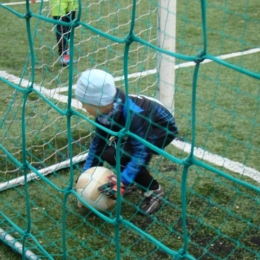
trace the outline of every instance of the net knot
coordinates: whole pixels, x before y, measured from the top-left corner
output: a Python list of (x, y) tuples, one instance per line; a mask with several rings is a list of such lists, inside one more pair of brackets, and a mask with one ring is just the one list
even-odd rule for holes
[(132, 33), (130, 33), (125, 39), (126, 44), (130, 45), (134, 40), (134, 34)]
[(32, 12), (29, 10), (26, 14), (25, 12), (24, 18), (29, 20), (32, 16)]
[(73, 115), (73, 111), (70, 109), (69, 108), (66, 112), (66, 116), (69, 117), (71, 117)]
[(197, 64), (198, 64), (204, 61), (205, 57), (204, 58), (205, 52), (204, 51), (200, 51), (195, 58), (194, 62)]
[(194, 157), (191, 156), (187, 157), (184, 161), (184, 165), (189, 167), (190, 166), (193, 164), (193, 158)]

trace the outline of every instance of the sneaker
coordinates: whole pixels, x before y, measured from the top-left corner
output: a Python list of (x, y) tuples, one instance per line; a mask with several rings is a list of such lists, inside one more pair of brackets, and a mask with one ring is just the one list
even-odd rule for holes
[(164, 189), (159, 184), (159, 188), (156, 190), (150, 190), (144, 193), (145, 198), (140, 207), (140, 213), (145, 214), (152, 214), (156, 212), (160, 208), (161, 204), (161, 200), (163, 199), (164, 193)]
[(135, 184), (131, 184), (125, 187), (124, 195), (127, 195), (133, 193), (136, 189), (136, 188)]
[(64, 56), (60, 57), (59, 63), (64, 66), (68, 66), (70, 61), (70, 56), (66, 54), (67, 55), (62, 55)]

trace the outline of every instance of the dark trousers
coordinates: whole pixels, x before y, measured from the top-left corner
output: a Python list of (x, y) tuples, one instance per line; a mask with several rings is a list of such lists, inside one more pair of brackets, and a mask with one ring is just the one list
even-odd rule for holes
[[(133, 148), (131, 144), (132, 143), (126, 142), (121, 144), (121, 148), (116, 145), (114, 145), (108, 146), (105, 150), (102, 155), (102, 159), (108, 163), (112, 166), (116, 166), (116, 149), (120, 149), (121, 151), (120, 155), (121, 155), (120, 159), (121, 171), (121, 173), (131, 159), (131, 155), (133, 154)], [(137, 175), (134, 180), (138, 185), (139, 186), (145, 190), (149, 189), (154, 190), (159, 188), (159, 183), (153, 177), (149, 172), (147, 169), (147, 166), (155, 152), (150, 149), (146, 148), (148, 152), (148, 155), (146, 159), (145, 164), (141, 166), (139, 173)], [(174, 136), (170, 135), (166, 135), (165, 137), (157, 139), (154, 144), (158, 147), (163, 149), (165, 147), (174, 139)]]
[[(71, 28), (70, 26), (65, 26), (57, 24), (56, 26), (55, 24), (55, 29), (56, 37), (58, 45), (58, 52), (60, 56), (66, 54), (65, 52), (67, 51), (68, 46), (68, 42), (70, 38)], [(62, 17), (58, 16), (57, 16), (52, 17), (56, 20), (60, 20), (64, 22), (70, 22), (75, 19), (76, 11), (73, 11)]]

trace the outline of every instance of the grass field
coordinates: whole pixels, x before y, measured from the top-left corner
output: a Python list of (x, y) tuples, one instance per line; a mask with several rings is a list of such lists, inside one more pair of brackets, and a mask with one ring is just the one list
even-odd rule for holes
[[(168, 249), (177, 252), (188, 244), (188, 253), (196, 259), (260, 259), (260, 210), (259, 195), (260, 149), (260, 88), (259, 79), (260, 37), (258, 33), (260, 25), (260, 4), (258, 0), (242, 1), (207, 1), (207, 54), (217, 57), (225, 54), (224, 61), (235, 68), (212, 62), (201, 64), (196, 85), (196, 128), (192, 129), (192, 86), (194, 78), (194, 64), (187, 62), (186, 56), (196, 56), (204, 47), (201, 17), (201, 1), (189, 0), (177, 2), (176, 52), (184, 56), (176, 60), (174, 113), (182, 141), (191, 144), (195, 129), (195, 146), (202, 151), (212, 154), (216, 161), (208, 161), (206, 156), (196, 160), (185, 173), (185, 165), (177, 162), (187, 159), (188, 153), (174, 145), (168, 146), (166, 150), (173, 160), (156, 155), (149, 168), (165, 188), (166, 194), (162, 209), (153, 217), (144, 217), (137, 214), (141, 194), (137, 191), (122, 200), (122, 221), (119, 231), (121, 259), (172, 259)], [(14, 14), (0, 6), (1, 25), (0, 66), (0, 76), (13, 82), (12, 76), (17, 77), (19, 86), (24, 84), (23, 88), (15, 90), (0, 79), (1, 96), (0, 109), (1, 118), (0, 131), (1, 144), (0, 161), (0, 184), (23, 175), (22, 166), (7, 156), (7, 151), (19, 162), (23, 160), (21, 123), (26, 124), (26, 160), (38, 170), (68, 159), (71, 155), (68, 141), (67, 100), (69, 84), (73, 85), (81, 71), (89, 67), (97, 67), (106, 69), (118, 78), (123, 75), (124, 56), (124, 44), (116, 43), (112, 39), (98, 36), (82, 25), (75, 29), (74, 66), (71, 75), (67, 67), (59, 67), (56, 43), (52, 24), (45, 20), (31, 19), (31, 32), (34, 38), (35, 66), (34, 71), (28, 55), (30, 51), (27, 36), (27, 29), (24, 19), (19, 18), (16, 12), (24, 15), (26, 4), (17, 4), (6, 6), (13, 8)], [(55, 259), (66, 259), (63, 249), (67, 251), (67, 259), (116, 259), (116, 231), (106, 218), (113, 219), (116, 215), (116, 210), (110, 211), (106, 217), (95, 214), (89, 210), (77, 208), (75, 195), (66, 192), (81, 171), (82, 162), (74, 165), (72, 169), (57, 170), (43, 180), (33, 180), (27, 185), (1, 191), (0, 227), (22, 242), (21, 237), (25, 237), (25, 246), (44, 259), (48, 259), (36, 245), (35, 240)], [(112, 35), (123, 40), (128, 33), (131, 14), (127, 1), (83, 1), (81, 21)], [(152, 1), (142, 1), (137, 3), (140, 19), (136, 19), (135, 33), (144, 40), (157, 45), (156, 4)], [(73, 102), (72, 108), (81, 112), (83, 116), (72, 115), (70, 128), (73, 155), (86, 152), (94, 129), (92, 124), (84, 120), (88, 115)], [(129, 74), (155, 70), (158, 50), (133, 42), (128, 59)], [(129, 78), (129, 92), (156, 95), (157, 78), (155, 72), (146, 76)], [(47, 101), (39, 97), (36, 92), (31, 92), (26, 101), (25, 118), (22, 109), (26, 94), (20, 90), (29, 86), (32, 78), (41, 92), (46, 91)], [(0, 258), (10, 260), (22, 259), (12, 249), (0, 242)], [(30, 6), (34, 13), (50, 16), (47, 2), (43, 2), (43, 8), (39, 9), (40, 3)], [(223, 163), (218, 165), (219, 160), (229, 160), (230, 167)], [(117, 80), (118, 87), (124, 88), (124, 80)], [(158, 246), (157, 241), (163, 243), (166, 248)], [(185, 193), (187, 202), (182, 200)], [(137, 230), (132, 229), (132, 224), (136, 226)], [(19, 82), (21, 78), (29, 81)], [(144, 237), (141, 231), (149, 235)], [(238, 174), (241, 169), (243, 174)]]

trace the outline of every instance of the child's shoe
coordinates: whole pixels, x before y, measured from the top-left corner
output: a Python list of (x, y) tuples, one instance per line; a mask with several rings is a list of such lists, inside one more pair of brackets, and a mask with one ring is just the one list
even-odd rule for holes
[(163, 198), (164, 194), (164, 190), (160, 184), (159, 187), (159, 188), (155, 190), (150, 190), (144, 193), (145, 198), (141, 204), (140, 209), (140, 213), (143, 214), (152, 214), (159, 210), (159, 209), (161, 205), (161, 201)]
[(132, 193), (138, 188), (134, 185), (136, 184), (131, 184), (125, 187), (124, 195), (127, 195)]
[(62, 56), (61, 56), (59, 60), (59, 63), (64, 66), (68, 66), (70, 61), (70, 56), (66, 54)]

